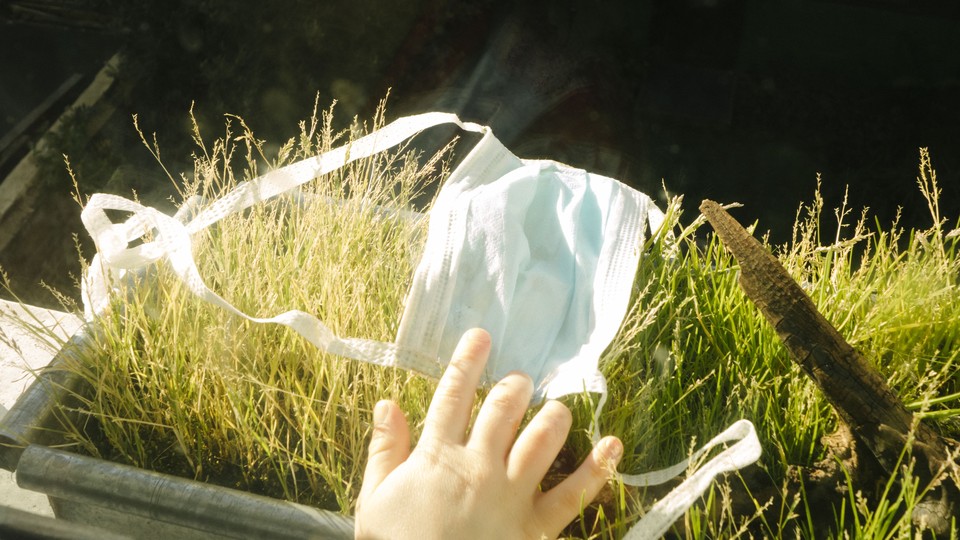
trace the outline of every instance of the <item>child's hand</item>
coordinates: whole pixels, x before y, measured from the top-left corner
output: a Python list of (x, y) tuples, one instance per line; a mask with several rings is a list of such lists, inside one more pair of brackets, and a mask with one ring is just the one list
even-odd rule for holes
[(356, 538), (461, 538), (555, 538), (599, 492), (622, 453), (622, 444), (614, 437), (603, 438), (575, 472), (548, 492), (541, 492), (539, 485), (562, 446), (571, 425), (571, 412), (561, 403), (549, 400), (517, 438), (517, 431), (534, 391), (530, 376), (511, 372), (488, 393), (472, 429), (468, 431), (475, 392), (490, 350), (490, 336), (483, 330), (471, 330), (464, 335), (441, 379), (425, 420), (423, 433), (415, 449), (410, 450), (410, 434), (404, 414), (393, 401), (380, 401), (374, 411), (374, 427), (363, 483), (356, 510)]

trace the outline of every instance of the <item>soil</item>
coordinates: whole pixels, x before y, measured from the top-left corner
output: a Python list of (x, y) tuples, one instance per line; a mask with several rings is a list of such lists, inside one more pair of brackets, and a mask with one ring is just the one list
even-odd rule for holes
[[(62, 309), (59, 301), (43, 284), (59, 291), (75, 299), (80, 299), (75, 281), (81, 274), (80, 259), (73, 236), (80, 240), (83, 229), (79, 217), (80, 208), (68, 193), (49, 192), (34, 204), (43, 209), (30, 214), (20, 231), (0, 254), (0, 266), (8, 271), (11, 288), (24, 303), (55, 309)], [(88, 257), (92, 252), (91, 245), (85, 251)], [(9, 299), (9, 294), (1, 295)]]

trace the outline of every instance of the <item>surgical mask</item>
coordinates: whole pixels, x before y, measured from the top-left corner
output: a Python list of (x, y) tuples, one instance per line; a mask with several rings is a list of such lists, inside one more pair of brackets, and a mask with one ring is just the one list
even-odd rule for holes
[[(656, 232), (665, 216), (647, 196), (615, 180), (551, 161), (518, 159), (497, 140), (490, 129), (444, 113), (429, 113), (400, 119), (344, 147), (276, 170), (242, 184), (192, 217), (184, 210), (174, 217), (120, 197), (94, 194), (81, 215), (99, 250), (84, 281), (85, 313), (91, 320), (108, 306), (110, 292), (124, 272), (136, 271), (163, 258), (196, 296), (252, 321), (287, 325), (324, 351), (369, 363), (410, 369), (439, 378), (463, 331), (480, 326), (491, 334), (493, 346), (482, 383), (492, 384), (512, 370), (526, 371), (534, 381), (537, 398), (552, 399), (585, 391), (600, 394), (592, 435), (598, 440), (597, 420), (606, 399), (606, 382), (598, 367), (600, 357), (615, 336), (626, 313), (647, 227)], [(425, 247), (406, 298), (396, 340), (392, 344), (358, 337), (339, 337), (315, 316), (295, 309), (269, 318), (253, 317), (241, 312), (206, 286), (193, 258), (190, 237), (225, 217), (282, 194), (353, 161), (377, 154), (432, 126), (451, 122), (482, 137), (442, 186), (430, 211)], [(664, 497), (660, 502), (674, 500), (666, 511), (648, 512), (635, 529), (654, 527), (642, 534), (661, 534), (708, 486), (716, 474), (750, 464), (760, 456), (753, 425), (741, 420), (700, 450), (701, 454), (720, 442), (740, 440), (690, 477), (700, 491), (690, 499)], [(687, 468), (686, 461), (663, 471), (621, 478), (634, 485), (652, 485), (676, 476)], [(129, 211), (134, 215), (122, 223), (111, 223), (105, 210)], [(152, 238), (132, 248), (128, 244), (143, 237), (145, 231), (152, 231)]]

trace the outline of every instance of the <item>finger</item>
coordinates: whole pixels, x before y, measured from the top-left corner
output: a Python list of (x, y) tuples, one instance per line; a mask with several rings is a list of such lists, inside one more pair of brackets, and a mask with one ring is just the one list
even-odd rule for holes
[(521, 433), (513, 446), (508, 459), (507, 475), (510, 480), (535, 487), (542, 481), (566, 440), (572, 421), (571, 411), (563, 404), (552, 400), (546, 403)]
[(533, 390), (533, 382), (529, 375), (521, 372), (511, 372), (492, 388), (482, 405), (469, 439), (468, 447), (505, 461), (516, 437), (517, 430), (529, 405)]
[(439, 382), (426, 416), (421, 440), (438, 439), (460, 444), (464, 442), (471, 415), (475, 393), (490, 351), (490, 336), (485, 330), (474, 329), (466, 332), (460, 340), (452, 357)]
[(382, 400), (374, 407), (373, 422), (373, 432), (369, 446), (367, 463), (365, 469), (360, 496), (361, 500), (370, 492), (375, 490), (388, 475), (407, 459), (410, 453), (410, 434), (408, 425), (404, 414), (394, 402), (387, 400)]
[(534, 506), (535, 517), (545, 530), (556, 535), (579, 514), (582, 507), (592, 502), (603, 486), (618, 463), (623, 451), (622, 443), (615, 437), (605, 437), (595, 447), (578, 469), (558, 485), (541, 496)]

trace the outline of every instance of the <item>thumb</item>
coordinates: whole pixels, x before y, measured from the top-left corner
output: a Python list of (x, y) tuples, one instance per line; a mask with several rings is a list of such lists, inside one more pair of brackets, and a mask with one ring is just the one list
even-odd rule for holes
[(368, 456), (360, 495), (361, 499), (377, 488), (389, 474), (408, 458), (410, 451), (410, 434), (407, 422), (403, 413), (393, 401), (387, 400), (381, 400), (375, 405), (373, 413), (373, 431), (368, 450)]
[(555, 537), (580, 513), (581, 509), (593, 501), (614, 471), (623, 453), (623, 446), (621, 441), (615, 437), (606, 437), (601, 440), (578, 468), (558, 485), (542, 495), (535, 505), (535, 513), (539, 523), (549, 532), (550, 537)]

